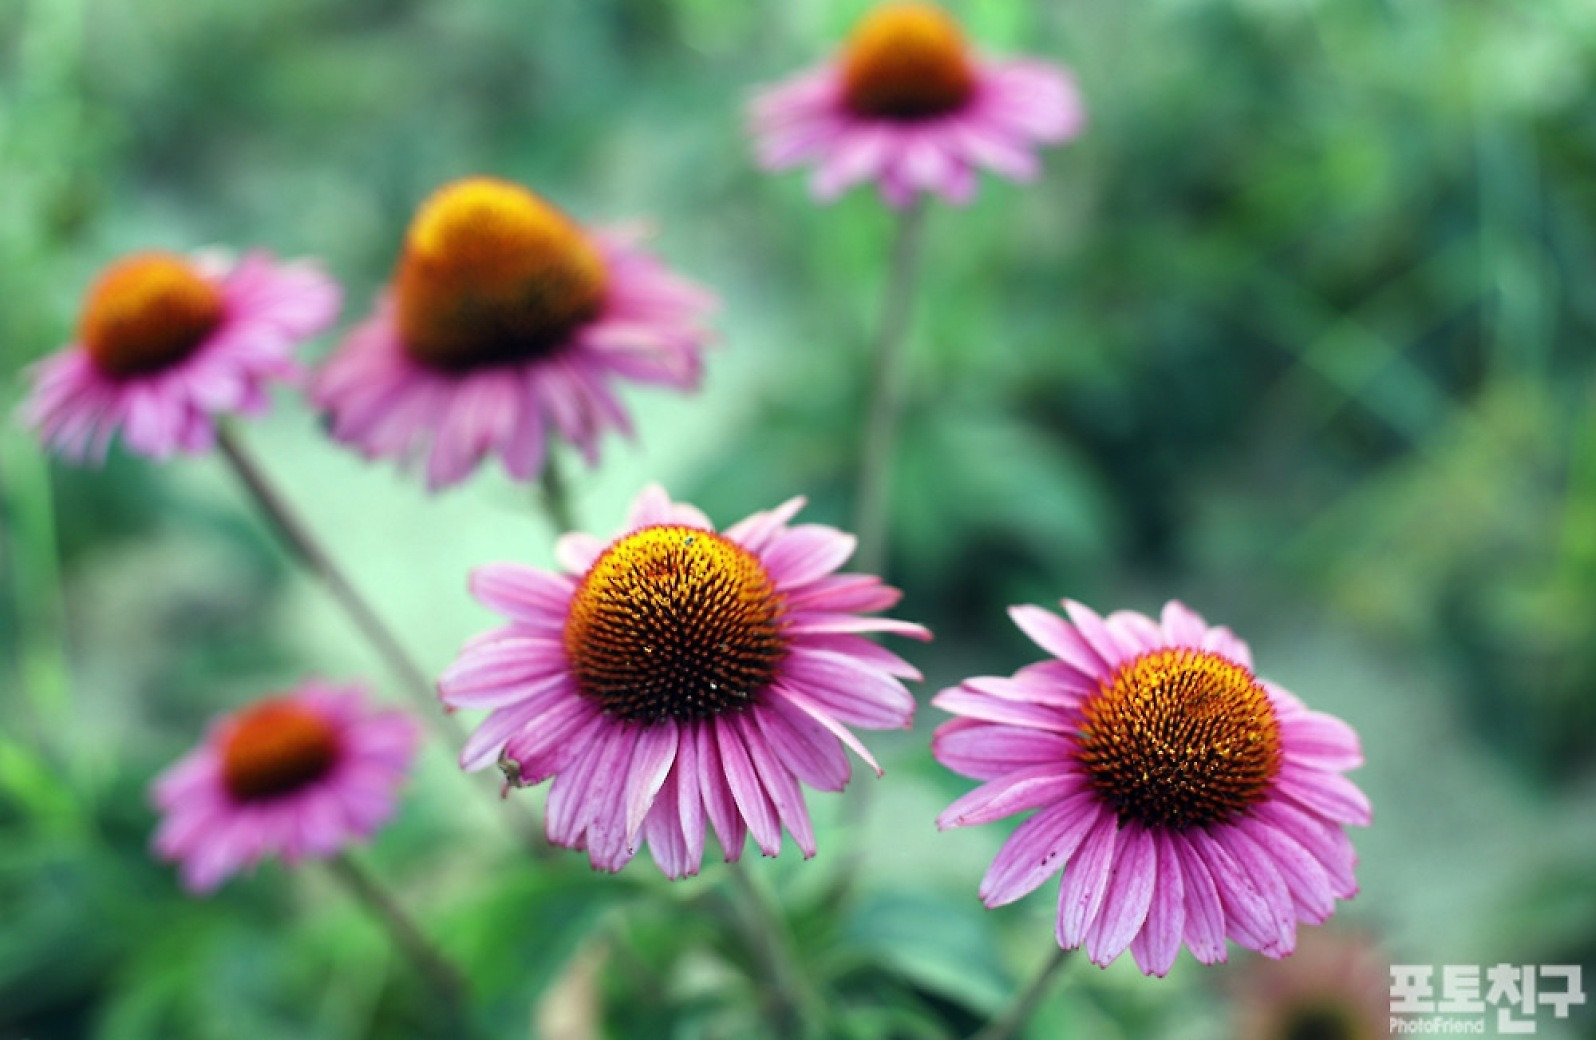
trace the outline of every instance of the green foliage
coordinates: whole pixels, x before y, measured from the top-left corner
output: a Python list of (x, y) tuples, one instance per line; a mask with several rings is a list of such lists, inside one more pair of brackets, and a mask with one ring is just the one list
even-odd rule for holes
[[(1152, 608), (1176, 594), (1250, 632), (1264, 671), (1366, 729), (1378, 829), (1365, 840), (1361, 910), (1409, 960), (1466, 961), (1458, 948), (1523, 961), (1590, 960), (1589, 776), (1596, 765), (1596, 129), (1590, 114), (1596, 7), (1583, 0), (1207, 0), (1001, 4), (951, 3), (988, 48), (1069, 62), (1091, 108), (1087, 134), (1048, 154), (1037, 185), (984, 181), (972, 207), (929, 214), (893, 493), (891, 579), (907, 591), (900, 614), (936, 628), (924, 689), (1036, 659), (1001, 608), (1073, 595), (1103, 607)], [(725, 297), (721, 344), (699, 399), (638, 392), (639, 446), (607, 445), (605, 469), (576, 478), (585, 528), (608, 532), (639, 482), (657, 477), (725, 523), (801, 492), (815, 521), (848, 526), (891, 219), (866, 190), (819, 209), (798, 177), (754, 170), (740, 108), (750, 90), (819, 59), (866, 5), (692, 0), (275, 0), (23, 0), (0, 7), (0, 410), (21, 400), (24, 368), (71, 338), (80, 292), (107, 258), (138, 247), (257, 246), (320, 257), (349, 289), (345, 325), (366, 313), (416, 202), (445, 178), (485, 170), (529, 182), (586, 221), (654, 220), (660, 254)], [(254, 521), (224, 474), (200, 461), (162, 468), (114, 452), (102, 470), (50, 465), (9, 421), (0, 448), (0, 1038), (405, 1037), (449, 1032), (412, 969), (322, 876), (271, 867), (196, 901), (148, 853), (147, 781), (225, 707), (308, 674), (354, 675), (372, 665)], [(372, 854), (445, 952), (466, 966), (487, 1029), (524, 1037), (541, 1015), (596, 1006), (604, 1037), (758, 1037), (772, 997), (715, 863), (700, 880), (667, 887), (640, 861), (619, 878), (591, 874), (575, 852), (551, 866), (512, 855), (441, 753)], [(845, 1037), (966, 1036), (1010, 1000), (1050, 938), (1048, 893), (999, 912), (924, 880), (954, 836), (931, 834), (931, 811), (864, 831), (821, 818), (821, 859), (776, 876), (784, 927)], [(441, 501), (330, 446), (288, 396), (250, 436), (430, 666), (485, 622), (463, 591), (466, 565), (549, 557), (527, 495), (489, 474)], [(1186, 959), (1164, 983), (1073, 964), (1030, 1035), (1193, 1036), (1220, 1011)], [(927, 761), (928, 708), (916, 733), (886, 744), (887, 784), (942, 799), (967, 787)], [(917, 850), (865, 864), (852, 904), (824, 898), (842, 845), (861, 840)], [(1474, 864), (1479, 845), (1507, 848), (1489, 870)]]

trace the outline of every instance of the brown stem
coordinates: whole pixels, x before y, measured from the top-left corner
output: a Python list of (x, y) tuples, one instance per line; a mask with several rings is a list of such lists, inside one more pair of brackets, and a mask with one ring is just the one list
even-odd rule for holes
[(451, 1018), (458, 1023), (465, 1022), (468, 988), (461, 972), (436, 949), (394, 897), (368, 872), (344, 854), (326, 861), (327, 870), (379, 920), (447, 1007)]
[(760, 995), (774, 1036), (780, 1040), (825, 1035), (827, 1016), (825, 1005), (802, 967), (793, 947), (791, 934), (777, 907), (753, 881), (740, 860), (727, 863), (729, 877), (736, 892), (749, 948), (758, 963), (758, 972), (765, 984)]
[(860, 543), (854, 566), (866, 573), (881, 573), (887, 561), (892, 479), (892, 463), (905, 394), (905, 348), (919, 263), (921, 235), (927, 210), (923, 195), (898, 216), (880, 325), (872, 353), (874, 370), (855, 500), (855, 531)]
[(1008, 1011), (973, 1035), (969, 1040), (1012, 1040), (1029, 1020), (1053, 983), (1059, 971), (1067, 961), (1069, 951), (1062, 948), (1055, 948), (1042, 968)]
[[(468, 734), (456, 719), (443, 711), (433, 684), (415, 663), (397, 637), (361, 595), (288, 504), (230, 428), (222, 424), (218, 431), (219, 448), (239, 479), (290, 550), (323, 583), (398, 679), (426, 722), (449, 749), (464, 747)], [(543, 838), (534, 813), (522, 802), (524, 811), (532, 818), (522, 827), (512, 822), (522, 843), (539, 859), (548, 859), (555, 851)]]
[(576, 531), (576, 523), (569, 492), (569, 487), (557, 456), (551, 444), (539, 481), (539, 495), (542, 506), (557, 536)]
[(454, 721), (441, 713), (434, 687), (389, 628), (374, 611), (279, 494), (230, 428), (223, 426), (218, 431), (219, 447), (242, 483), (293, 553), (321, 580), (388, 666), (425, 716), (450, 739), (461, 743), (466, 735)]

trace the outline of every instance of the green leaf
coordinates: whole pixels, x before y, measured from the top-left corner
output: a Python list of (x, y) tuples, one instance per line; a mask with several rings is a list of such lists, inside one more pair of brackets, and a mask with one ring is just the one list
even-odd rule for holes
[(452, 911), (437, 929), (442, 949), (465, 970), (478, 996), (485, 1001), (516, 1005), (521, 1013), (542, 994), (593, 931), (603, 913), (630, 891), (626, 881), (585, 871), (549, 873), (544, 869), (519, 871), (462, 908)]
[(915, 893), (873, 895), (862, 902), (844, 927), (845, 938), (860, 954), (879, 958), (882, 965), (924, 989), (986, 1015), (1002, 1006), (1014, 985), (997, 966), (1002, 962), (983, 910), (971, 900), (954, 901), (934, 895)]

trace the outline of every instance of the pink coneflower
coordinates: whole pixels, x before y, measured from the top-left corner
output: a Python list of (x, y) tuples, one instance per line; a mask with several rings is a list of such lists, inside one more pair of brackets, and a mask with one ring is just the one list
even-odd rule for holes
[(597, 460), (599, 436), (609, 427), (630, 435), (628, 415), (609, 385), (613, 376), (685, 389), (697, 387), (707, 333), (702, 323), (715, 301), (709, 293), (671, 273), (621, 233), (587, 231), (522, 186), (485, 176), (450, 182), (424, 202), (411, 224), (391, 288), (320, 373), (313, 396), (331, 415), (333, 435), (372, 458), (392, 456), (405, 460), (425, 454), (428, 486), (436, 490), (465, 478), (486, 455), (497, 452), (511, 476), (528, 481), (541, 473), (550, 428), (578, 447), (590, 464)]
[(855, 539), (828, 526), (787, 524), (804, 503), (798, 498), (716, 533), (703, 513), (651, 486), (638, 496), (624, 531), (608, 543), (588, 534), (567, 534), (556, 547), (563, 574), (508, 563), (481, 567), (472, 576), (473, 595), (511, 622), (471, 641), (439, 682), (441, 697), (453, 708), (492, 709), (460, 756), (469, 771), (500, 761), (512, 781), (526, 786), (553, 777), (546, 822), (550, 841), (587, 852), (594, 867), (613, 872), (626, 865), (645, 839), (659, 868), (671, 879), (698, 873), (708, 820), (730, 862), (740, 857), (747, 831), (767, 856), (779, 853), (784, 825), (807, 858), (815, 853), (815, 841), (799, 781), (819, 790), (840, 791), (851, 775), (845, 744), (880, 773), (875, 761), (848, 728), (906, 728), (915, 705), (899, 678), (920, 678), (914, 668), (859, 633), (882, 632), (929, 639), (921, 625), (859, 615), (892, 607), (900, 595), (873, 576), (834, 573), (853, 552)]
[(369, 706), (359, 688), (312, 681), (280, 696), (264, 699), (215, 721), (202, 744), (159, 776), (152, 786), (153, 803), (165, 814), (153, 843), (160, 857), (180, 863), (185, 886), (197, 893), (209, 892), (231, 875), (275, 854), (290, 864), (302, 858), (330, 858), (355, 840), (367, 838), (394, 813), (397, 797), (420, 736), (414, 723), (401, 712)]
[(1039, 145), (1060, 143), (1078, 135), (1084, 123), (1084, 110), (1072, 80), (1061, 67), (1038, 61), (999, 61), (972, 53), (958, 24), (938, 7), (922, 3), (889, 3), (875, 9), (860, 22), (837, 59), (768, 90), (755, 99), (751, 111), (760, 164), (773, 171), (811, 162), (816, 167), (811, 186), (817, 198), (831, 200), (858, 182), (875, 179), (887, 204), (903, 209), (922, 192), (935, 193), (956, 204), (968, 201), (975, 191), (975, 169), (982, 167), (1019, 182), (1034, 179), (1040, 167), (1033, 150)]
[(938, 727), (933, 752), (950, 769), (987, 782), (950, 806), (937, 821), (943, 827), (974, 825), (1030, 809), (1041, 810), (1014, 831), (983, 880), (979, 893), (990, 908), (1015, 901), (1063, 869), (1056, 930), (1061, 948), (1085, 945), (1093, 962), (1104, 966), (1128, 948), (1144, 973), (1166, 974), (1183, 941), (1204, 964), (1226, 959), (1226, 938), (1275, 958), (1292, 952), (1298, 921), (1321, 922), (1332, 914), (1335, 900), (1355, 895), (1355, 854), (1342, 825), (1370, 823), (1366, 796), (1340, 773), (1362, 764), (1358, 737), (1343, 721), (1308, 709), (1285, 689), (1253, 675), (1250, 649), (1227, 628), (1213, 627), (1178, 601), (1166, 604), (1160, 622), (1129, 611), (1102, 618), (1076, 602), (1064, 601), (1071, 624), (1038, 607), (1013, 607), (1015, 623), (1056, 659), (1029, 666), (1009, 678), (978, 677), (939, 694), (932, 703), (961, 717)]
[(193, 259), (160, 251), (126, 256), (103, 271), (85, 301), (76, 343), (37, 364), (33, 391), (24, 406), (23, 417), (47, 445), (72, 460), (102, 459), (113, 436), (120, 428), (123, 442), (132, 451), (155, 458), (209, 450), (215, 438), (214, 416), (223, 413), (259, 413), (267, 407), (266, 383), (298, 375), (293, 350), (333, 322), (341, 299), (337, 285), (307, 263), (277, 263), (264, 253), (249, 253), (235, 264), (213, 256)]

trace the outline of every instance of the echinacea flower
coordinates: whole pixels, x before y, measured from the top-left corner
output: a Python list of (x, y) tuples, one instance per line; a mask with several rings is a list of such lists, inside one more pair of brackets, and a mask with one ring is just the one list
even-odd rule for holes
[(1378, 1040), (1389, 1036), (1391, 1006), (1389, 960), (1370, 936), (1322, 929), (1306, 936), (1291, 957), (1278, 960), (1255, 959), (1234, 966), (1225, 987), (1232, 994), (1237, 1040)]
[(404, 713), (370, 705), (360, 688), (310, 680), (288, 693), (263, 699), (214, 722), (202, 744), (161, 774), (152, 784), (152, 800), (163, 815), (153, 846), (163, 859), (179, 862), (185, 886), (196, 893), (210, 892), (227, 877), (274, 855), (288, 862), (333, 856), (355, 841), (367, 838), (391, 817), (420, 736), (416, 725)]
[(938, 727), (933, 752), (946, 767), (986, 783), (946, 808), (938, 822), (942, 828), (980, 824), (1027, 810), (1040, 810), (1017, 828), (999, 852), (979, 890), (989, 908), (1026, 896), (1062, 868), (1056, 935), (1061, 948), (1085, 946), (1093, 963), (1105, 966), (1128, 947), (1143, 972), (1163, 976), (1184, 943), (1203, 964), (1226, 959), (1226, 938), (1272, 957), (1286, 956), (1295, 946), (1297, 921), (1320, 923), (1332, 914), (1335, 901), (1355, 895), (1355, 852), (1342, 827), (1370, 823), (1369, 801), (1342, 773), (1363, 762), (1358, 737), (1343, 721), (1309, 709), (1286, 689), (1254, 675), (1250, 648), (1225, 627), (1211, 627), (1188, 607), (1171, 600), (1158, 621), (1126, 610), (1102, 618), (1077, 602), (1064, 601), (1070, 622), (1037, 607), (1014, 607), (1010, 614), (1022, 630), (1056, 659), (1025, 667), (1010, 678), (976, 677), (937, 695), (932, 704), (961, 717)]
[(630, 418), (609, 384), (613, 376), (686, 390), (697, 387), (707, 334), (702, 322), (715, 303), (710, 293), (671, 273), (634, 244), (632, 234), (584, 229), (527, 188), (503, 180), (475, 176), (447, 184), (422, 203), (409, 228), (391, 287), (320, 372), (312, 396), (330, 415), (333, 436), (360, 449), (367, 458), (396, 457), (403, 461), (426, 455), (426, 481), (433, 491), (462, 480), (489, 454), (498, 454), (512, 478), (532, 480), (541, 472), (551, 429), (576, 446), (590, 464), (597, 461), (599, 436), (610, 427), (630, 436)]
[(1017, 181), (1030, 181), (1040, 172), (1035, 147), (1064, 142), (1078, 135), (1084, 124), (1084, 110), (1073, 81), (1061, 67), (1036, 60), (998, 60), (972, 52), (958, 23), (935, 5), (912, 2), (883, 4), (864, 16), (835, 60), (762, 92), (752, 103), (751, 120), (760, 165), (773, 170), (813, 163), (812, 192), (828, 202), (858, 182), (876, 180), (883, 198), (894, 208), (905, 208), (922, 193), (937, 194), (951, 202), (964, 203), (974, 195), (978, 167)]
[(778, 855), (784, 826), (807, 858), (817, 851), (800, 781), (818, 790), (841, 791), (851, 775), (844, 744), (880, 773), (873, 758), (848, 728), (908, 728), (915, 704), (899, 678), (919, 679), (916, 669), (859, 633), (884, 632), (924, 639), (930, 634), (918, 624), (860, 615), (892, 607), (900, 594), (873, 576), (834, 573), (853, 552), (855, 539), (826, 525), (788, 525), (804, 502), (796, 498), (717, 533), (702, 512), (651, 486), (638, 495), (623, 533), (608, 542), (587, 534), (568, 534), (556, 545), (561, 574), (510, 563), (479, 567), (471, 577), (474, 596), (510, 622), (471, 641), (439, 682), (440, 694), (449, 707), (492, 710), (461, 753), (461, 765), (472, 771), (500, 761), (510, 781), (528, 786), (552, 777), (546, 825), (551, 842), (587, 852), (594, 867), (613, 872), (627, 864), (645, 839), (658, 867), (671, 879), (698, 873), (709, 823), (729, 862), (740, 858), (748, 832), (765, 855)]
[(142, 252), (119, 259), (102, 273), (85, 299), (76, 342), (35, 366), (33, 390), (23, 407), (22, 418), (46, 444), (73, 461), (103, 458), (118, 429), (128, 449), (153, 458), (206, 451), (214, 444), (216, 415), (227, 413), (259, 414), (268, 404), (265, 388), (271, 380), (297, 377), (294, 349), (326, 328), (336, 318), (341, 296), (337, 285), (308, 262), (278, 263), (261, 251), (246, 254), (235, 263), (212, 253), (193, 258), (165, 252)]

